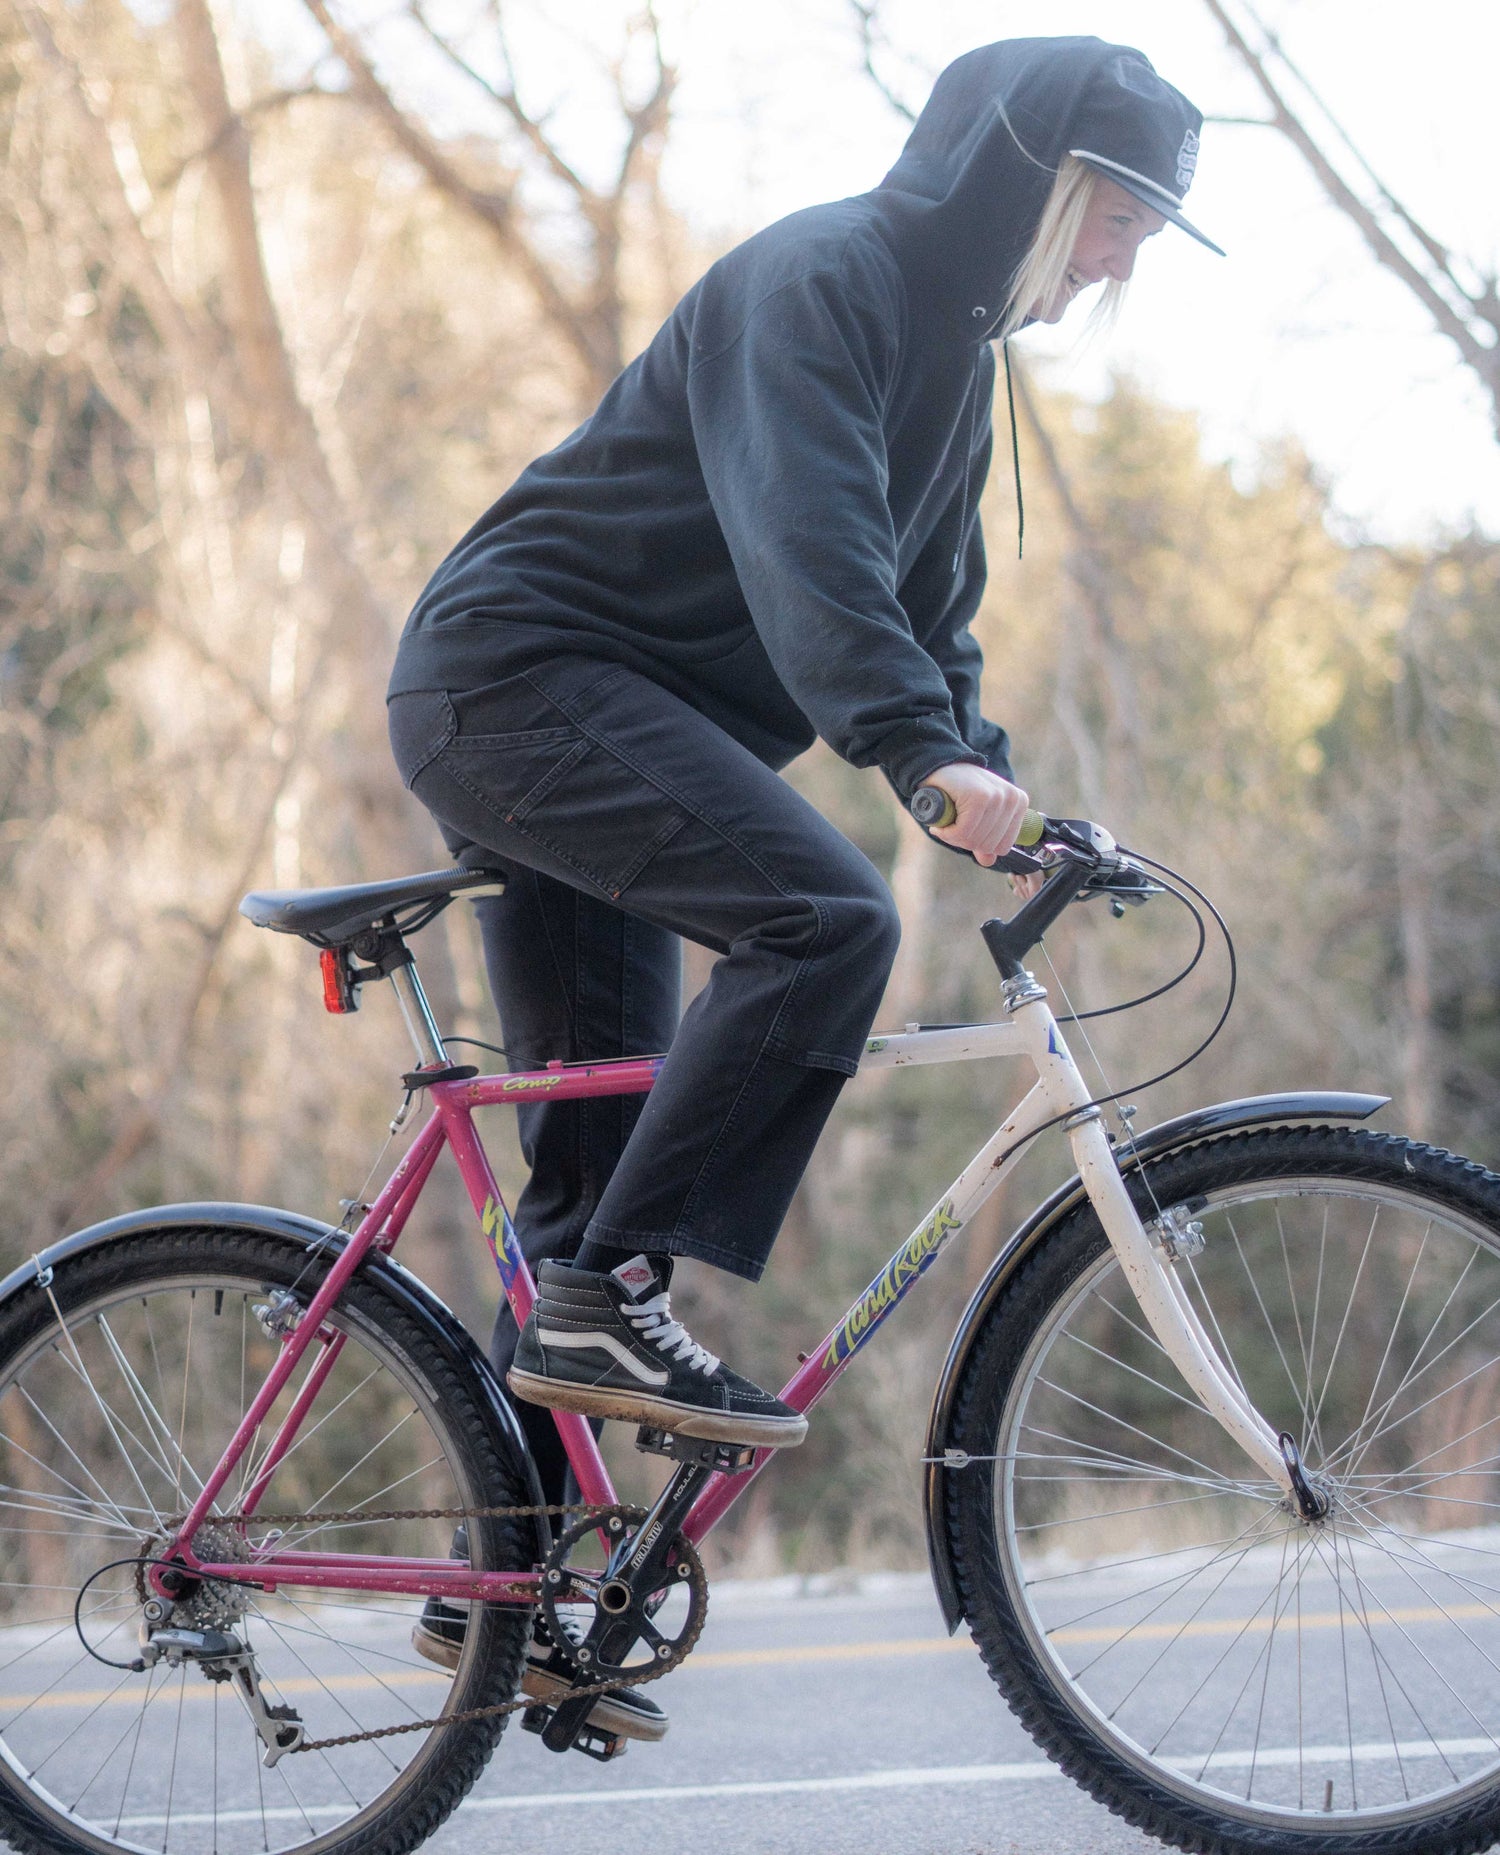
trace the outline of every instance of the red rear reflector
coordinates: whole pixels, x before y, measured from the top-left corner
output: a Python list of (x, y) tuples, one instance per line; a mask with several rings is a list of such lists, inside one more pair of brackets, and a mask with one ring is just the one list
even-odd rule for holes
[(356, 989), (350, 980), (343, 952), (333, 949), (326, 949), (319, 952), (323, 983), (323, 1002), (328, 1012), (336, 1014), (350, 1013), (359, 1009)]

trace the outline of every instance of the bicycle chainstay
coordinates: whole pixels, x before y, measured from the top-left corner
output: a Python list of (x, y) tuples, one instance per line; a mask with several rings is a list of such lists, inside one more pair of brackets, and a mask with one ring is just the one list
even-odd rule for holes
[[(451, 1520), (591, 1516), (605, 1522), (614, 1513), (639, 1522), (640, 1510), (621, 1504), (597, 1506), (585, 1503), (439, 1509), (365, 1510), (304, 1514), (214, 1514), (206, 1519), (213, 1527), (254, 1526), (265, 1528), (323, 1526), (411, 1520)], [(297, 1753), (318, 1751), (505, 1715), (541, 1704), (528, 1697), (520, 1695), (510, 1701), (371, 1730), (315, 1740), (305, 1739), (291, 1751)], [(571, 1701), (640, 1686), (668, 1675), (689, 1655), (702, 1631), (702, 1614), (696, 1627), (673, 1650), (670, 1656), (630, 1676), (620, 1675), (570, 1689), (566, 1698)], [(679, 1535), (674, 1549), (690, 1563), (693, 1587), (706, 1599), (706, 1581), (701, 1560), (691, 1542)], [(169, 1531), (187, 1520), (184, 1514), (166, 1524)], [(249, 1579), (235, 1580), (216, 1578), (215, 1583), (254, 1583)], [(525, 1587), (513, 1587), (511, 1595), (527, 1595)]]

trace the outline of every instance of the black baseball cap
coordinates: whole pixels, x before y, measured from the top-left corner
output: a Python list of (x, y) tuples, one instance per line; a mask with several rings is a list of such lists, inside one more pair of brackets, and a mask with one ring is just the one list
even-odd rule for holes
[(1070, 152), (1219, 255), (1227, 254), (1183, 215), (1180, 210), (1196, 166), (1202, 116), (1187, 98), (1160, 77), (1141, 53), (1121, 48), (1089, 86), (1069, 127)]

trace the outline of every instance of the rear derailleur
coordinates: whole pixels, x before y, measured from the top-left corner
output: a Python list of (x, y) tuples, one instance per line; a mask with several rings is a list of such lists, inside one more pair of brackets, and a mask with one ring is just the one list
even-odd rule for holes
[[(151, 1596), (143, 1603), (138, 1635), (140, 1653), (135, 1666), (144, 1671), (163, 1664), (173, 1668), (194, 1664), (211, 1683), (229, 1682), (248, 1714), (263, 1747), (262, 1762), (267, 1769), (298, 1748), (306, 1735), (303, 1721), (291, 1706), (268, 1703), (262, 1691), (254, 1652), (235, 1630), (238, 1618), (227, 1618), (216, 1628), (191, 1615), (195, 1604), (180, 1605), (160, 1596)], [(190, 1615), (184, 1621), (175, 1614), (186, 1608)]]

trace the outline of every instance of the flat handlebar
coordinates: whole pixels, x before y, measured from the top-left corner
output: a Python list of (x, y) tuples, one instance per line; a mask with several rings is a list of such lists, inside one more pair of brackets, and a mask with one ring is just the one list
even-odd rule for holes
[[(1121, 851), (1111, 833), (1095, 823), (1079, 819), (1056, 819), (1034, 809), (1027, 809), (1012, 850), (997, 858), (992, 868), (1003, 873), (1049, 873), (1064, 865), (1090, 872), (1084, 892), (1109, 891), (1117, 900), (1138, 901), (1155, 892), (1155, 886), (1129, 855)], [(954, 822), (958, 812), (949, 794), (933, 785), (919, 787), (908, 805), (913, 818), (926, 829), (941, 828)]]

